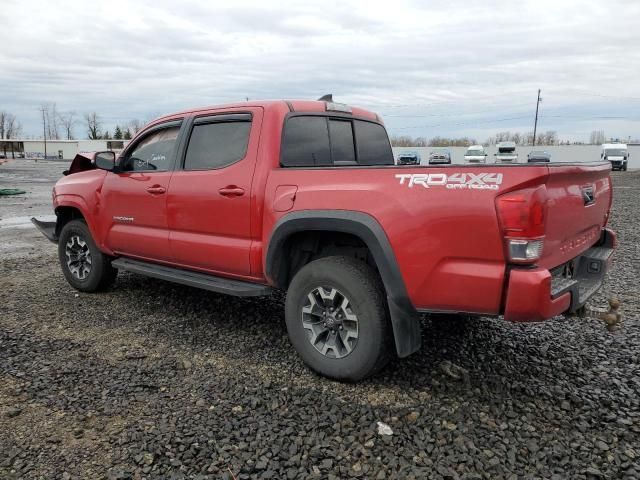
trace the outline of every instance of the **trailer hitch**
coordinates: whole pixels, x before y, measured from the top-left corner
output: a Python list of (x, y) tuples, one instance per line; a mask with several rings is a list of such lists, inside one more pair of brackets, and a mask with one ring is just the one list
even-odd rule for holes
[(586, 305), (577, 310), (575, 314), (581, 318), (589, 317), (598, 319), (604, 322), (608, 331), (612, 332), (619, 329), (622, 321), (622, 315), (618, 310), (621, 304), (621, 302), (616, 298), (610, 298), (608, 301), (609, 305), (609, 309), (591, 307)]

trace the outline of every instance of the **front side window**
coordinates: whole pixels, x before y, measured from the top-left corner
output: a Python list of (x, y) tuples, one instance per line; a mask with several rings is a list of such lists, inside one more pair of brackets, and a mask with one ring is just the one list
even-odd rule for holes
[(176, 142), (180, 128), (179, 126), (175, 126), (155, 131), (145, 137), (129, 152), (126, 155), (120, 166), (122, 171), (165, 171), (170, 169), (175, 153)]
[(199, 170), (223, 168), (242, 159), (246, 154), (251, 126), (251, 121), (234, 121), (203, 124), (196, 124), (193, 128), (186, 153), (184, 170)]

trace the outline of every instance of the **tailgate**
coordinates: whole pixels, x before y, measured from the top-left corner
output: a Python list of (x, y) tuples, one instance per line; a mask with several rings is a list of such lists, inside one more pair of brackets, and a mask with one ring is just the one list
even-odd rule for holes
[(548, 199), (547, 208), (545, 241), (542, 259), (538, 262), (541, 267), (550, 269), (560, 265), (583, 253), (599, 240), (602, 227), (605, 225), (611, 202), (612, 188), (609, 174), (611, 166), (607, 163), (581, 165), (548, 165), (549, 174), (546, 185)]

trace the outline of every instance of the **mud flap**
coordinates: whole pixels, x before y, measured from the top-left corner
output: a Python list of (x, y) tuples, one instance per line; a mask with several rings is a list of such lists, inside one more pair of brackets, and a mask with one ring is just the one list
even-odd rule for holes
[(398, 306), (389, 296), (387, 299), (394, 336), (396, 349), (398, 357), (402, 358), (406, 357), (420, 349), (421, 345), (421, 337), (420, 316), (416, 311)]

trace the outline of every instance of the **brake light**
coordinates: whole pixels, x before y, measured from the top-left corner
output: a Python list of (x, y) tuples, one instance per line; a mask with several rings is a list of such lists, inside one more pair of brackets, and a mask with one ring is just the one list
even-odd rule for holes
[(506, 251), (509, 261), (517, 263), (533, 263), (542, 256), (544, 244), (547, 200), (545, 186), (523, 189), (501, 195), (496, 198), (496, 208), (505, 244)]

